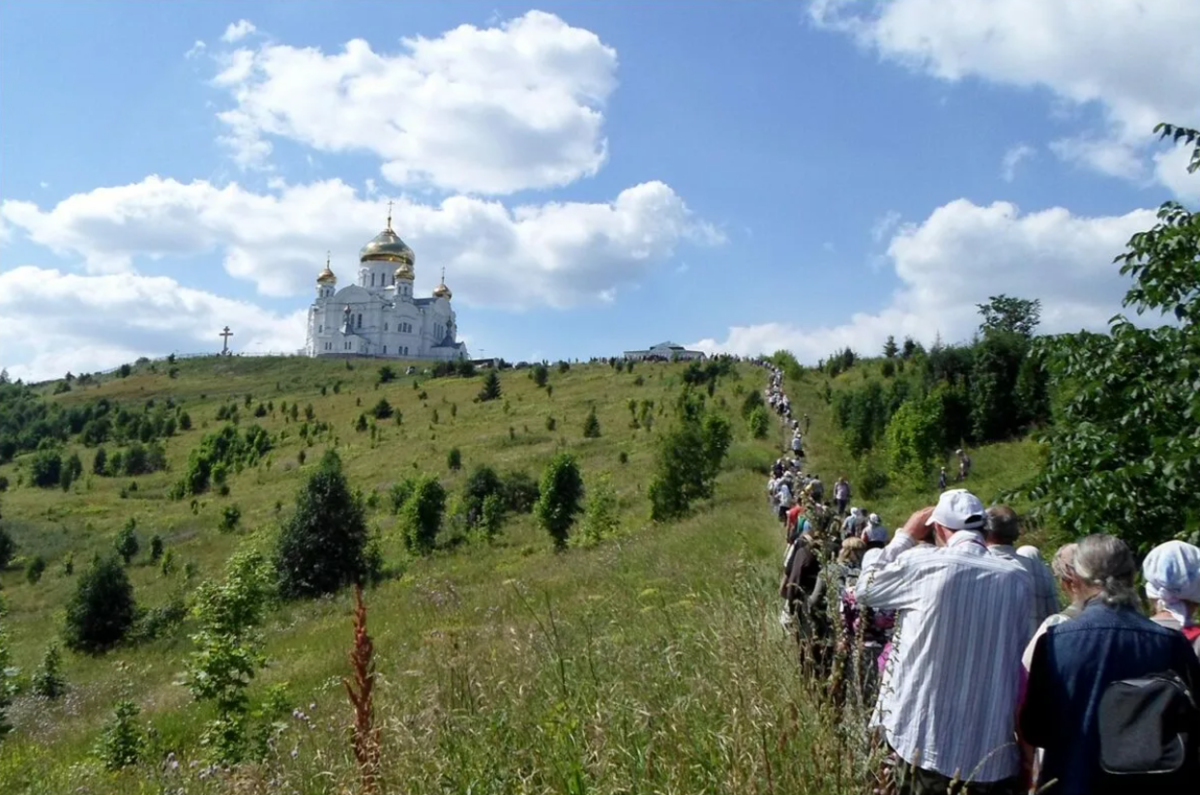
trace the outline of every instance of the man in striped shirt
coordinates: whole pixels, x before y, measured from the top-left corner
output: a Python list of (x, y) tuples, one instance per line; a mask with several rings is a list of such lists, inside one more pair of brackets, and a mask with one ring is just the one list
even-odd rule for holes
[[(1021, 565), (989, 554), (984, 542), (985, 510), (979, 499), (963, 488), (943, 492), (936, 507), (916, 512), (874, 562), (862, 571), (854, 592), (859, 605), (898, 613), (898, 626), (873, 719), (898, 757), (897, 795), (943, 795), (947, 792), (966, 795), (1014, 795), (1022, 790), (1021, 757), (1015, 736), (1023, 648), (1027, 638), (1033, 586)], [(931, 533), (936, 546), (917, 547)]]

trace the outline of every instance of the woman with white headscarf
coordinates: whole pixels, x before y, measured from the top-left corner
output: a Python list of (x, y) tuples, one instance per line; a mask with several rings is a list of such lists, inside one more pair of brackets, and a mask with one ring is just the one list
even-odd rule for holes
[(1143, 562), (1146, 595), (1153, 602), (1155, 612), (1150, 619), (1161, 626), (1182, 632), (1200, 656), (1200, 624), (1193, 618), (1196, 608), (1200, 603), (1200, 548), (1180, 541), (1169, 541), (1153, 549)]

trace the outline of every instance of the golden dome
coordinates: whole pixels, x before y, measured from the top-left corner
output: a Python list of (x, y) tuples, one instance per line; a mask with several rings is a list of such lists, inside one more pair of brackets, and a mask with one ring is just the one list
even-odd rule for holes
[(443, 267), (441, 283), (433, 290), (432, 295), (436, 298), (445, 298), (449, 301), (452, 297), (452, 292), (449, 287), (445, 284), (445, 270)]
[(386, 229), (361, 248), (360, 253), (360, 262), (383, 261), (400, 263), (412, 266), (415, 260), (415, 255), (411, 248), (401, 240), (391, 228), (390, 203)]
[(320, 272), (316, 280), (318, 284), (336, 284), (337, 279), (330, 267), (330, 260), (328, 252), (327, 255), (327, 260), (325, 268)]
[(399, 265), (394, 272), (394, 278), (397, 280), (405, 280), (412, 281), (415, 277), (412, 264), (406, 262)]

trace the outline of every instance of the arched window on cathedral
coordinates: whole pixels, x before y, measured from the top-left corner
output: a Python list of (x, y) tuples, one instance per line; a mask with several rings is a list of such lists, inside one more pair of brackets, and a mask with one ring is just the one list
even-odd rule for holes
[(357, 328), (361, 328), (362, 326), (362, 314), (358, 312), (357, 317)]

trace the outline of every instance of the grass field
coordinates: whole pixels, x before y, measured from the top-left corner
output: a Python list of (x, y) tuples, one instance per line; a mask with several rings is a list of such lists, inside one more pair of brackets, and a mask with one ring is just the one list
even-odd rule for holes
[[(26, 556), (43, 554), (50, 567), (37, 585), (26, 583), (18, 561), (2, 575), (15, 663), (26, 678), (57, 633), (74, 578), (58, 572), (61, 558), (73, 550), (77, 573), (94, 552), (111, 550), (116, 531), (133, 516), (144, 548), (130, 570), (140, 606), (154, 607), (218, 574), (239, 545), (266, 546), (325, 444), (305, 449), (279, 403), (312, 404), (316, 420), (330, 422), (352, 486), (380, 495), (368, 521), (381, 532), (387, 566), (402, 574), (366, 592), (382, 679), (376, 702), (382, 719), (384, 792), (764, 792), (859, 793), (863, 763), (853, 732), (828, 713), (796, 671), (794, 647), (775, 623), (781, 535), (764, 510), (762, 473), (776, 454), (777, 440), (752, 441), (737, 410), (745, 391), (763, 388), (763, 372), (744, 364), (739, 379), (723, 379), (713, 401), (728, 405), (736, 436), (714, 499), (686, 521), (651, 526), (646, 495), (655, 436), (667, 423), (683, 365), (639, 364), (631, 375), (593, 364), (551, 373), (552, 395), (536, 387), (525, 371), (504, 371), (501, 400), (473, 403), (482, 379), (401, 379), (376, 386), (377, 363), (283, 359), (213, 359), (181, 361), (177, 379), (141, 366), (131, 377), (51, 397), (66, 403), (105, 396), (131, 406), (170, 397), (189, 411), (194, 427), (168, 442), (169, 471), (141, 477), (131, 493), (128, 478), (84, 477), (69, 493), (16, 486), (23, 460), (0, 468), (14, 485), (4, 496), (4, 521)], [(189, 648), (187, 624), (170, 637), (96, 657), (67, 656), (68, 696), (53, 703), (22, 694), (10, 713), (17, 730), (0, 745), (0, 793), (351, 792), (356, 780), (346, 730), (352, 716), (341, 685), (350, 644), (350, 596), (340, 596), (288, 604), (273, 612), (265, 628), (270, 663), (251, 692), (285, 681), (296, 710), (267, 761), (229, 773), (208, 769), (196, 741), (206, 714), (177, 683)], [(622, 530), (597, 546), (558, 553), (528, 515), (511, 519), (500, 538), (488, 545), (447, 527), (443, 547), (427, 558), (412, 560), (403, 551), (385, 493), (390, 484), (418, 471), (438, 475), (454, 499), (467, 473), (478, 463), (536, 474), (559, 448), (577, 454), (587, 483), (607, 472), (620, 499)], [(196, 507), (165, 497), (204, 431), (218, 429), (217, 408), (236, 399), (243, 425), (258, 422), (274, 435), (288, 431), (263, 464), (232, 477), (230, 496), (205, 495)], [(106, 773), (90, 758), (100, 725), (121, 696), (134, 698), (152, 732), (152, 760), (120, 773)], [(810, 377), (789, 387), (796, 403), (813, 417), (809, 459), (829, 484), (848, 461), (839, 448), (826, 405), (813, 397), (823, 381)], [(1027, 442), (976, 451), (976, 488), (985, 501), (1027, 477), (1035, 451)], [(165, 576), (145, 558), (150, 534), (159, 533), (180, 564), (194, 563), (195, 577)], [(933, 495), (884, 492), (872, 506), (893, 526)], [(382, 396), (403, 414), (403, 421), (379, 420), (376, 440), (352, 426)], [(654, 430), (630, 428), (629, 399), (655, 401)], [(220, 511), (234, 502), (242, 509), (242, 531), (219, 533)], [(602, 425), (601, 438), (583, 439), (583, 419), (594, 404)], [(253, 419), (243, 396), (276, 405), (274, 415)], [(445, 459), (452, 446), (462, 452), (463, 471), (450, 472)], [(92, 451), (79, 450), (89, 472)]]

